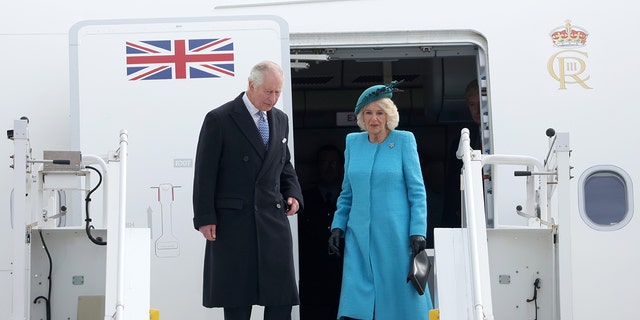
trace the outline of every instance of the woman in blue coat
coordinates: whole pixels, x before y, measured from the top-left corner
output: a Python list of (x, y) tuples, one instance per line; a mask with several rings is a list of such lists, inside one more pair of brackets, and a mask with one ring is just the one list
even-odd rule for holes
[(342, 187), (331, 228), (332, 234), (329, 240), (330, 251), (340, 253), (340, 239), (344, 236), (344, 266), (338, 319), (415, 320), (428, 319), (429, 310), (433, 307), (428, 289), (421, 296), (407, 279), (412, 254), (426, 247), (426, 193), (420, 165), (415, 137), (411, 132), (394, 130), (400, 121), (397, 108), (391, 99), (397, 81), (387, 85), (376, 85), (365, 90), (359, 98), (355, 110), (358, 125), (364, 132), (348, 134), (346, 138), (345, 171)]

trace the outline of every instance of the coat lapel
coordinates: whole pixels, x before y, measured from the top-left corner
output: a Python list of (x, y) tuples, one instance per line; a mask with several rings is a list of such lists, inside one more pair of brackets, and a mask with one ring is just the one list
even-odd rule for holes
[[(234, 100), (234, 110), (231, 116), (236, 123), (239, 129), (245, 137), (250, 143), (256, 151), (261, 157), (265, 157), (265, 149), (263, 144), (262, 139), (254, 122), (252, 117), (247, 110), (242, 99), (242, 94)], [(272, 129), (270, 125), (270, 135)]]

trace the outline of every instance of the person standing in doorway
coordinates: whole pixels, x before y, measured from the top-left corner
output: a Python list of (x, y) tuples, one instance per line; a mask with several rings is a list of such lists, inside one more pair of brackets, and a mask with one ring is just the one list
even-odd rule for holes
[[(460, 228), (462, 224), (461, 192), (460, 187), (460, 176), (463, 162), (455, 156), (459, 145), (459, 138), (451, 142), (449, 149), (448, 156), (447, 173), (445, 183), (445, 193), (443, 227), (454, 228)], [(465, 96), (469, 114), (473, 122), (473, 126), (469, 129), (470, 135), (470, 146), (475, 150), (481, 150), (482, 146), (480, 128), (481, 117), (480, 106), (480, 93), (477, 78), (467, 84), (465, 91)]]
[(298, 231), (299, 238), (301, 319), (308, 320), (319, 320), (336, 319), (337, 315), (342, 269), (342, 257), (338, 255), (330, 255), (327, 249), (327, 241), (330, 235), (330, 228), (336, 208), (336, 201), (341, 189), (344, 163), (343, 151), (334, 145), (329, 144), (323, 146), (317, 151), (316, 162), (317, 183), (313, 187), (303, 190), (306, 208), (304, 214), (298, 217)]
[(290, 160), (291, 156), (287, 143), (289, 134), (288, 118), (286, 114), (274, 107), (282, 92), (284, 77), (281, 67), (273, 61), (264, 61), (255, 65), (250, 71), (247, 90), (234, 99), (207, 113), (201, 126), (196, 155), (193, 191), (194, 227), (201, 232), (206, 240), (203, 281), (203, 306), (208, 308), (223, 307), (225, 320), (249, 320), (253, 305), (265, 305), (264, 320), (290, 320), (292, 306), (299, 304), (294, 268), (292, 236), (288, 217), (303, 209), (303, 199), (298, 178)]
[(355, 110), (358, 126), (365, 132), (351, 133), (346, 136), (345, 165), (343, 183), (332, 225), (332, 233), (329, 240), (329, 249), (338, 255), (341, 248), (341, 239), (344, 238), (344, 265), (338, 319), (361, 319), (394, 320), (403, 319), (426, 320), (433, 306), (428, 288), (422, 296), (407, 279), (412, 257), (426, 246), (427, 215), (426, 194), (415, 138), (411, 132), (396, 130), (399, 120), (398, 110), (391, 98), (398, 83), (394, 82), (387, 85), (376, 85), (365, 90), (358, 99)]

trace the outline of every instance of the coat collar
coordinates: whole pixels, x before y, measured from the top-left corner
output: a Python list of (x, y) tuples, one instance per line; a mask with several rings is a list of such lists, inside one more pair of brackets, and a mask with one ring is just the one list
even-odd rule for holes
[[(233, 110), (231, 116), (238, 126), (240, 130), (260, 156), (264, 158), (267, 155), (275, 153), (273, 152), (267, 154), (261, 137), (253, 120), (242, 98), (244, 94), (244, 92), (234, 99)], [(278, 142), (277, 133), (280, 132), (281, 122), (282, 120), (278, 117), (274, 116), (274, 110), (272, 110), (267, 112), (267, 119), (269, 123), (269, 132), (270, 136), (269, 143), (269, 149), (276, 147)]]

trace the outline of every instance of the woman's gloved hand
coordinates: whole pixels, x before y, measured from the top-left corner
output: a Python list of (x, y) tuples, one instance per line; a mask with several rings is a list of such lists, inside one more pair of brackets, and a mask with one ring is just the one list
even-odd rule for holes
[(338, 228), (334, 228), (331, 232), (331, 234), (328, 241), (328, 250), (329, 254), (340, 256), (341, 246), (341, 240), (344, 236), (344, 231)]
[(424, 236), (418, 235), (412, 235), (414, 236), (410, 236), (410, 242), (412, 253), (413, 256), (417, 255), (420, 251), (426, 249), (426, 239)]

